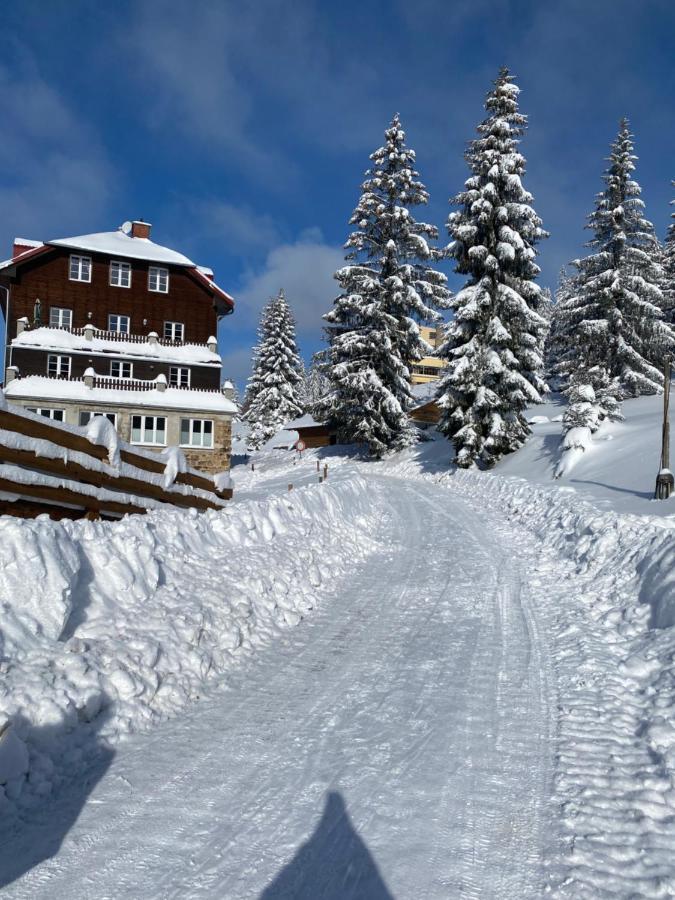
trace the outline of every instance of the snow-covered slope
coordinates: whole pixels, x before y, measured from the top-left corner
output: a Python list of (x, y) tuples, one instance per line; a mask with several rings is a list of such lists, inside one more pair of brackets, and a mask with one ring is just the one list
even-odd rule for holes
[[(652, 502), (656, 477), (659, 467), (663, 400), (662, 396), (647, 396), (622, 403), (624, 422), (604, 423), (593, 437), (591, 445), (568, 475), (559, 480), (559, 484), (589, 500), (599, 509), (647, 515), (675, 515), (675, 503)], [(537, 484), (550, 484), (560, 457), (561, 421), (552, 421), (560, 417), (564, 409), (563, 401), (557, 398), (543, 405), (529, 408), (529, 419), (548, 418), (548, 422), (532, 422), (533, 434), (519, 452), (503, 459), (495, 469), (495, 474), (519, 476)]]

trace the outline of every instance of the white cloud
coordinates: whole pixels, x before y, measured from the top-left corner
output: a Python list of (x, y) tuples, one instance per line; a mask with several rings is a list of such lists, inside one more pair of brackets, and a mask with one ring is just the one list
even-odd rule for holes
[(271, 250), (260, 270), (251, 272), (246, 276), (239, 290), (235, 292), (237, 316), (247, 323), (256, 322), (263, 305), (283, 288), (295, 316), (301, 340), (319, 341), (322, 329), (322, 315), (330, 309), (333, 300), (339, 289), (333, 277), (335, 271), (344, 264), (344, 250), (325, 244), (317, 229), (306, 232), (295, 242), (280, 245)]

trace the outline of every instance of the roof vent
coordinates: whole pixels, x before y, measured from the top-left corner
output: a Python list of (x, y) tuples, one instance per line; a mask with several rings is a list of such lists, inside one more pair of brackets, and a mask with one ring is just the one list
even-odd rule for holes
[(132, 222), (131, 223), (131, 237), (138, 238), (149, 239), (152, 225), (150, 223), (146, 223), (142, 220), (137, 220)]

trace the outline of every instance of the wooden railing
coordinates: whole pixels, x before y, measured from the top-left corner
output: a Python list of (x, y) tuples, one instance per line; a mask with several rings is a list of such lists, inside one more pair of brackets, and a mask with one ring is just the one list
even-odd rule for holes
[[(144, 335), (133, 333), (95, 329), (93, 333), (93, 337), (103, 340), (110, 341), (132, 343), (152, 343), (148, 335)], [(188, 345), (203, 348), (208, 346), (206, 342), (201, 342), (187, 341), (176, 339), (164, 338), (159, 336), (155, 339), (158, 344), (169, 347), (180, 347)], [(77, 336), (86, 337), (85, 327), (70, 328), (70, 329), (57, 326), (48, 326), (51, 327), (60, 327), (61, 330), (66, 330)]]
[[(121, 443), (120, 458), (124, 466), (120, 472), (108, 463), (109, 452), (106, 447), (89, 441), (84, 434), (77, 433), (49, 420), (42, 420), (0, 408), (0, 513), (29, 517), (47, 513), (53, 518), (117, 518), (128, 513), (142, 513), (163, 504), (184, 508), (221, 509), (232, 496), (232, 489), (217, 490), (212, 479), (193, 470), (176, 474), (175, 485), (188, 487), (186, 492), (175, 486), (164, 487), (161, 476), (166, 472), (163, 459), (141, 455)], [(24, 447), (4, 437), (3, 432), (12, 432), (30, 439), (49, 442), (53, 447), (42, 446), (38, 456), (34, 444), (27, 440)], [(65, 449), (81, 454), (85, 457), (77, 461), (58, 451)], [(98, 461), (91, 468), (86, 465), (87, 458)]]
[[(94, 374), (92, 387), (115, 390), (142, 391), (158, 390), (157, 379), (145, 380)], [(184, 385), (167, 382), (167, 387), (172, 389), (188, 391), (199, 394), (219, 395), (223, 392), (217, 388), (195, 388), (188, 385)], [(80, 383), (85, 383), (85, 376), (77, 377), (71, 377), (65, 374), (42, 374), (38, 376), (32, 375), (24, 377), (35, 377), (44, 378), (56, 381), (64, 381)], [(22, 376), (17, 374), (15, 380), (20, 380)]]
[[(97, 388), (119, 390), (147, 391), (157, 389), (157, 384), (155, 380), (145, 380), (96, 375), (93, 380), (93, 387)], [(77, 379), (81, 381), (84, 379)]]

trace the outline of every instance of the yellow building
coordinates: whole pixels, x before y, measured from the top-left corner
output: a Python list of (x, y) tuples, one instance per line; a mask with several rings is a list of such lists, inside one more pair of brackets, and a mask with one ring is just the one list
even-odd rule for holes
[[(438, 380), (442, 369), (444, 365), (444, 361), (434, 356), (425, 357), (420, 360), (409, 364), (409, 369), (411, 377), (411, 382), (413, 385), (426, 383)], [(420, 326), (419, 328), (421, 337), (436, 350), (441, 345), (443, 338), (442, 325), (435, 327)]]

